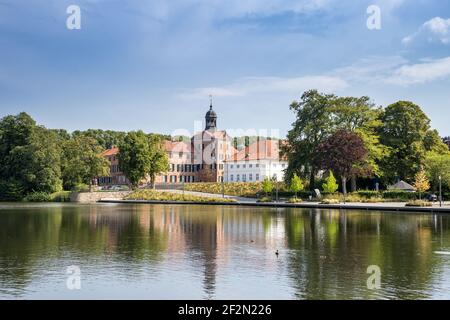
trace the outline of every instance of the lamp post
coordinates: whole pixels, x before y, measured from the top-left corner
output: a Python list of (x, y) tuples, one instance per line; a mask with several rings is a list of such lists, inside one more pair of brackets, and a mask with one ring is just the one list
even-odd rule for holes
[(274, 202), (278, 203), (278, 198), (279, 190), (278, 181), (277, 174), (274, 174), (274, 178), (276, 186), (276, 201)]
[(221, 180), (222, 195), (222, 198), (225, 198), (224, 182), (224, 177), (222, 175)]
[(442, 176), (439, 176), (439, 197), (440, 207), (442, 207)]

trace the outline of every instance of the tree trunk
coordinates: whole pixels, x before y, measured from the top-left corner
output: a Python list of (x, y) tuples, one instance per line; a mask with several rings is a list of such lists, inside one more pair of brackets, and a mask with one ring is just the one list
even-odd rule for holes
[(344, 176), (341, 177), (342, 181), (342, 187), (344, 196), (348, 195), (347, 194), (347, 178)]
[(311, 169), (310, 178), (310, 186), (309, 186), (311, 191), (314, 191), (315, 185), (315, 169), (313, 168)]
[(352, 175), (351, 180), (351, 192), (356, 192), (357, 190), (357, 179), (355, 175)]

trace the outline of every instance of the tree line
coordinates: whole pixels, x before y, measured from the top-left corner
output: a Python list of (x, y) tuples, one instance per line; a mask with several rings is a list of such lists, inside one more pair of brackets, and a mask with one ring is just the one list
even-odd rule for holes
[(437, 188), (440, 176), (445, 187), (450, 187), (450, 155), (449, 148), (437, 131), (431, 128), (431, 121), (418, 105), (408, 101), (398, 101), (384, 108), (377, 106), (367, 97), (341, 97), (331, 94), (323, 94), (314, 89), (304, 93), (299, 101), (294, 101), (290, 107), (295, 114), (296, 118), (287, 136), (288, 143), (283, 147), (282, 154), (287, 156), (289, 163), (286, 173), (286, 180), (290, 181), (296, 175), (306, 180), (311, 190), (320, 186), (320, 173), (334, 173), (341, 183), (342, 192), (346, 193), (349, 183), (352, 192), (361, 187), (373, 187), (375, 180), (385, 187), (400, 180), (414, 182), (419, 172), (425, 172), (432, 183), (433, 188)]
[[(137, 186), (141, 180), (148, 175), (153, 181), (158, 171), (166, 169), (167, 160), (162, 148), (163, 142), (167, 137), (161, 135), (145, 134), (141, 131), (125, 133), (121, 132), (97, 130), (77, 131), (70, 133), (64, 130), (47, 129), (43, 126), (38, 125), (32, 117), (25, 113), (21, 113), (17, 115), (8, 115), (0, 120), (0, 201), (12, 201), (21, 200), (29, 194), (38, 193), (50, 194), (64, 190), (75, 190), (84, 189), (91, 184), (95, 178), (110, 175), (110, 163), (102, 154), (104, 150), (118, 145), (122, 151), (120, 155), (121, 166), (132, 184)], [(140, 170), (139, 174), (135, 173)]]

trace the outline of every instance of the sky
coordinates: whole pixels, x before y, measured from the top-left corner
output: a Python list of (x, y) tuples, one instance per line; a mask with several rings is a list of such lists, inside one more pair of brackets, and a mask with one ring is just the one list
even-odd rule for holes
[[(232, 133), (275, 132), (282, 136), (286, 134), (295, 118), (288, 105), (299, 98), (305, 90), (314, 89), (342, 96), (370, 96), (376, 105), (386, 106), (399, 100), (412, 101), (422, 107), (442, 135), (450, 135), (450, 1), (430, 0), (91, 0), (0, 0), (0, 117), (25, 111), (47, 128), (63, 128), (69, 130), (96, 128), (128, 131), (141, 129), (147, 132), (193, 134), (209, 107), (209, 95), (213, 96), (214, 108), (218, 115), (218, 127)], [(67, 7), (77, 5), (81, 10), (81, 29), (67, 29)], [(380, 9), (380, 29), (368, 29), (367, 22), (373, 13), (366, 12), (371, 4)]]

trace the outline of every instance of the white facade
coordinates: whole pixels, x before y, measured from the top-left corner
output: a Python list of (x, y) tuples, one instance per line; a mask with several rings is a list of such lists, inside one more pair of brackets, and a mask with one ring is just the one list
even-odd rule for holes
[(277, 181), (284, 181), (285, 170), (288, 166), (288, 162), (279, 160), (269, 159), (261, 159), (263, 160), (243, 161), (229, 161), (225, 162), (224, 182), (258, 182), (263, 181), (266, 177), (271, 179), (275, 177)]

